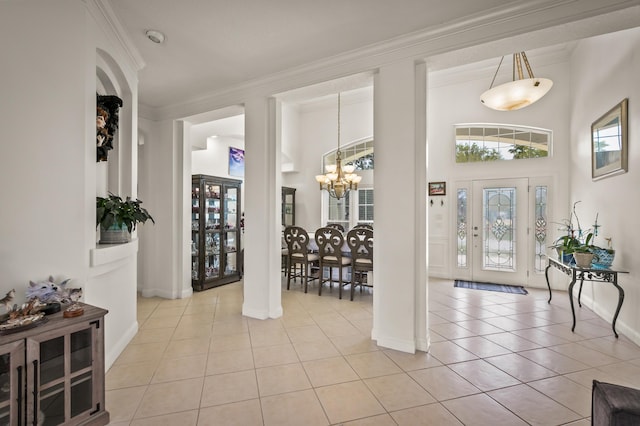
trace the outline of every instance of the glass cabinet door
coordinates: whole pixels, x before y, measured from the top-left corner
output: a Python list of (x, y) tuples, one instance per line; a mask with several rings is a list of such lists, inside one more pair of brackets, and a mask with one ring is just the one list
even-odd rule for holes
[(207, 183), (205, 185), (206, 190), (205, 193), (205, 230), (220, 230), (220, 220), (221, 216), (220, 207), (220, 186)]
[(38, 384), (38, 391), (33, 393), (38, 397), (33, 401), (33, 396), (29, 395), (34, 424), (46, 426), (59, 425), (79, 416), (88, 417), (92, 411), (96, 410), (97, 405), (94, 387), (96, 371), (94, 371), (94, 345), (96, 326), (92, 323), (70, 329), (58, 336), (44, 340), (28, 339), (30, 357), (32, 358), (34, 382)]
[(192, 196), (191, 201), (192, 205), (191, 228), (192, 241), (191, 242), (191, 273), (192, 279), (198, 279), (199, 275), (199, 262), (198, 253), (200, 229), (200, 202), (199, 204), (200, 190), (199, 183), (192, 183)]
[(23, 424), (24, 418), (24, 393), (25, 382), (24, 359), (24, 345), (22, 341), (20, 341), (0, 346), (0, 425), (16, 425)]
[(237, 230), (230, 231), (228, 230), (224, 232), (225, 254), (225, 268), (224, 275), (230, 275), (237, 273)]

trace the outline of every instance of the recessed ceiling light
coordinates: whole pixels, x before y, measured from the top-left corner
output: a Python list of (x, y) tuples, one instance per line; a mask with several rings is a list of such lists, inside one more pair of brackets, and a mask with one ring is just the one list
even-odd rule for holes
[(159, 44), (163, 43), (165, 39), (165, 35), (161, 32), (156, 30), (147, 30), (145, 34), (146, 34), (147, 38), (151, 40), (153, 42)]

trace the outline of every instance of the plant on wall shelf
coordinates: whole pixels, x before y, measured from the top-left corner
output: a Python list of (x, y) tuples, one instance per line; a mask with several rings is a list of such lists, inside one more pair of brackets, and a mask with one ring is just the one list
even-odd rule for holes
[(136, 229), (138, 223), (144, 224), (147, 220), (151, 220), (155, 224), (154, 219), (145, 208), (141, 206), (142, 201), (138, 199), (133, 200), (129, 196), (124, 200), (119, 196), (110, 193), (107, 197), (96, 197), (96, 226), (100, 226), (104, 231), (114, 227), (119, 230), (126, 226), (129, 233)]

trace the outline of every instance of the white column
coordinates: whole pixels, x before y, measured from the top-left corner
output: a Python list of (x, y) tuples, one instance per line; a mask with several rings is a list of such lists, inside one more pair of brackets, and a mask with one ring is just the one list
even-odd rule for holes
[(374, 217), (376, 222), (374, 260), (375, 272), (374, 307), (374, 326), (371, 337), (381, 346), (407, 352), (428, 349), (427, 322), (427, 283), (426, 176), (426, 71), (424, 64), (417, 64), (412, 60), (404, 60), (380, 68), (374, 79), (375, 196)]
[(257, 98), (249, 100), (245, 103), (245, 180), (243, 189), (244, 193), (245, 230), (244, 241), (244, 292), (243, 315), (260, 319), (282, 317), (280, 266), (281, 210), (280, 137), (280, 105), (272, 98)]

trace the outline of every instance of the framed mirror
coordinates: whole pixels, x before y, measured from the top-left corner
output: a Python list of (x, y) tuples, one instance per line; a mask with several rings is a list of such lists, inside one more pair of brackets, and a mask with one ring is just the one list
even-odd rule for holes
[(614, 175), (627, 172), (628, 166), (627, 131), (627, 120), (628, 98), (626, 98), (593, 123), (591, 127), (592, 141), (592, 179), (597, 180)]

